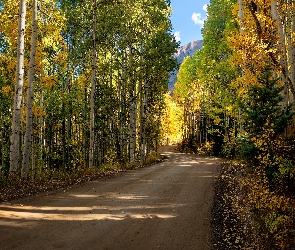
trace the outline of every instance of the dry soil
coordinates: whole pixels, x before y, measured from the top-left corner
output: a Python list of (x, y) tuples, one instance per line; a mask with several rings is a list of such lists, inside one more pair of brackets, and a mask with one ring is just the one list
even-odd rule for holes
[(214, 181), (218, 175), (220, 162), (214, 158), (176, 152), (173, 146), (161, 148), (161, 152), (166, 158), (163, 162), (146, 167), (124, 172), (112, 177), (97, 180), (86, 183), (81, 186), (76, 186), (47, 195), (41, 195), (12, 201), (0, 204), (0, 249), (19, 249), (23, 250), (32, 249), (41, 250), (50, 249), (74, 249), (149, 250), (157, 249), (202, 250), (212, 249), (210, 241), (210, 231), (211, 211), (214, 193)]

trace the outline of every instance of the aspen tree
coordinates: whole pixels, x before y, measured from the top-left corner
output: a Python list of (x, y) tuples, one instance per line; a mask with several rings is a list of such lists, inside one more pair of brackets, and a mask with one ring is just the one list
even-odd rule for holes
[[(290, 7), (287, 9), (288, 15), (288, 31), (287, 29), (288, 37), (288, 50), (290, 73), (290, 78), (292, 82), (292, 83), (295, 87), (295, 5), (294, 1), (290, 0), (288, 0), (287, 5)], [(290, 98), (289, 102), (294, 102), (295, 98), (294, 100), (295, 96), (293, 94)]]
[(9, 169), (10, 174), (15, 174), (18, 168), (19, 160), (20, 136), (20, 126), (21, 112), (22, 96), (24, 77), (24, 51), (25, 29), (26, 3), (26, 0), (20, 0), (19, 10), (18, 25), (18, 33), (17, 56), (16, 79), (15, 89), (15, 93), (13, 107), (12, 133), (11, 137), (10, 158), (10, 171)]
[(91, 87), (90, 108), (90, 137), (89, 158), (89, 167), (93, 167), (94, 163), (95, 142), (95, 98), (96, 78), (96, 63), (97, 57), (96, 59), (97, 54), (96, 47), (96, 25), (97, 5), (96, 0), (94, 0), (93, 11), (93, 21), (92, 42), (92, 68), (91, 83)]
[[(244, 17), (245, 19), (244, 13), (244, 9), (243, 0), (238, 0), (239, 10), (240, 27), (240, 32), (243, 36), (244, 32)], [(241, 111), (242, 112), (240, 108), (239, 109), (238, 114), (238, 118), (240, 133), (242, 133), (243, 129), (242, 115)]]
[(240, 27), (240, 31), (243, 35), (244, 33), (244, 9), (243, 0), (238, 0), (239, 10)]
[(27, 179), (29, 161), (30, 159), (30, 153), (32, 145), (32, 133), (33, 113), (32, 109), (33, 101), (33, 89), (35, 66), (36, 51), (37, 33), (38, 26), (37, 11), (37, 0), (33, 0), (32, 17), (32, 28), (31, 45), (30, 58), (28, 78), (27, 102), (26, 113), (26, 131), (24, 139), (24, 143), (23, 156), (21, 176), (23, 179)]
[[(271, 0), (271, 8), (272, 16), (277, 26), (277, 27), (279, 38), (278, 48), (280, 52), (280, 62), (282, 69), (282, 80), (285, 84), (286, 85), (288, 84), (287, 79), (289, 75), (288, 72), (288, 65), (286, 49), (286, 37), (284, 23), (281, 16), (280, 17), (278, 2), (277, 0)], [(293, 86), (289, 86), (294, 88), (293, 83), (290, 84)]]

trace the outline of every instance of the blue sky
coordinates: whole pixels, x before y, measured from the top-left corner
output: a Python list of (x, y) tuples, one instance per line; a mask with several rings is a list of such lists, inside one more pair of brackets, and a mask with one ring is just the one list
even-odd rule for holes
[(177, 39), (181, 42), (181, 45), (184, 45), (190, 42), (197, 40), (202, 40), (202, 36), (201, 31), (203, 23), (206, 18), (206, 6), (209, 4), (210, 0), (171, 0), (171, 4), (173, 9), (173, 12), (171, 18), (172, 23), (173, 27), (173, 33)]

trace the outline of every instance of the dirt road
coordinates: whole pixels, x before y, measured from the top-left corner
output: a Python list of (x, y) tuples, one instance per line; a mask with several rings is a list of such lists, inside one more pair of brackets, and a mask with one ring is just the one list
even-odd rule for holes
[(20, 249), (24, 250), (33, 249), (39, 250), (52, 249), (77, 249), (86, 250), (90, 249), (133, 250), (173, 249), (182, 250), (194, 249), (199, 250), (212, 249), (209, 242), (210, 232), (210, 213), (213, 197), (213, 183), (218, 174), (219, 164), (218, 160), (212, 158), (176, 153), (173, 147), (165, 147), (161, 152), (169, 157), (163, 162), (143, 168), (122, 173), (112, 178), (94, 181), (46, 196), (33, 197), (0, 204), (0, 249)]

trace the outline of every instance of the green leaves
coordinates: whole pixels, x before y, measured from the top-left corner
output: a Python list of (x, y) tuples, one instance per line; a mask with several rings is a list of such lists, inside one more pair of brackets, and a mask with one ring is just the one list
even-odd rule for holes
[(258, 80), (259, 86), (250, 86), (248, 93), (249, 98), (246, 103), (242, 104), (243, 109), (245, 113), (245, 118), (247, 130), (248, 132), (257, 135), (262, 134), (264, 129), (273, 129), (275, 134), (276, 135), (281, 134), (288, 125), (293, 115), (293, 114), (290, 110), (289, 104), (285, 109), (281, 105), (282, 98), (281, 93), (284, 87), (277, 86), (278, 82), (278, 79), (273, 79), (270, 72), (267, 68), (263, 74), (264, 75), (258, 76)]

